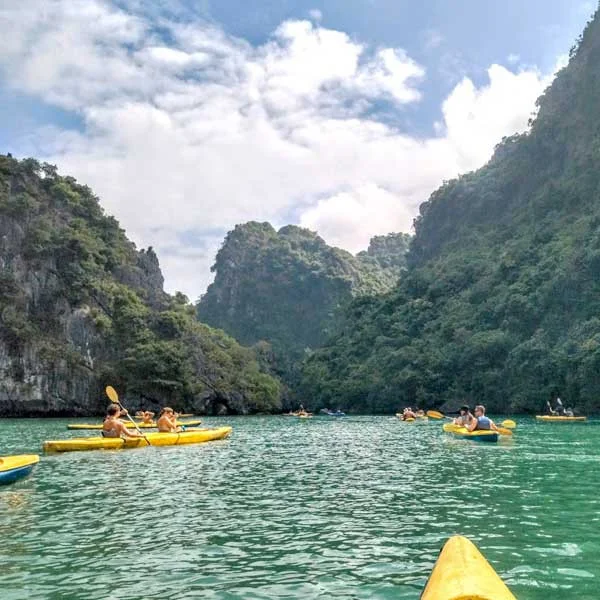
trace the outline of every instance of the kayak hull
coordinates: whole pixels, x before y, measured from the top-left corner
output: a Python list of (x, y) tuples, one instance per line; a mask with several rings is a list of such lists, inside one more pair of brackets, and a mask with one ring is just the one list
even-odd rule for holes
[(454, 536), (449, 538), (442, 549), (422, 594), (420, 600), (517, 600), (489, 563), (473, 543), (463, 536)]
[(538, 415), (535, 420), (542, 422), (585, 422), (588, 418), (585, 416), (562, 416)]
[(149, 446), (167, 446), (202, 443), (227, 438), (231, 433), (232, 427), (223, 427), (215, 429), (191, 430), (179, 433), (149, 433), (141, 437), (123, 439), (119, 438), (92, 437), (84, 438), (75, 438), (67, 440), (53, 440), (44, 442), (43, 447), (45, 452), (63, 452), (108, 449), (125, 449)]
[(499, 437), (497, 431), (487, 430), (477, 430), (470, 433), (465, 427), (461, 427), (452, 423), (447, 423), (442, 426), (445, 432), (450, 433), (456, 437), (478, 442), (491, 443), (497, 442)]
[(15, 456), (0, 457), (0, 485), (9, 484), (28, 476), (39, 461), (39, 455), (17, 455)]
[[(66, 429), (73, 430), (101, 430), (103, 426), (102, 424), (88, 424), (85, 423), (81, 424), (68, 424)], [(188, 427), (192, 427), (200, 425), (203, 421), (199, 420), (192, 420), (194, 421), (182, 422), (177, 422), (177, 426)], [(156, 429), (157, 425), (154, 421), (153, 423), (136, 423), (137, 427), (141, 429)], [(134, 425), (129, 422), (124, 421), (124, 424), (130, 429), (135, 429)]]

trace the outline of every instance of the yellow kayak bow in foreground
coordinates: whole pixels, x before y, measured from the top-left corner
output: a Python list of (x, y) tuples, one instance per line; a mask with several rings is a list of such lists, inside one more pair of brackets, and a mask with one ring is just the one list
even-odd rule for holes
[(447, 540), (438, 558), (424, 590), (421, 596), (421, 600), (517, 600), (510, 591), (493, 568), (473, 543), (463, 536), (453, 536)]

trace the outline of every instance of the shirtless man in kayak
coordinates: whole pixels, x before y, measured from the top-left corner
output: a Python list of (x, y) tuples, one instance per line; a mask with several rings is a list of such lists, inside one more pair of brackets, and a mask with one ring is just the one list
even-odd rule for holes
[(125, 412), (123, 413), (117, 404), (112, 404), (108, 407), (106, 416), (103, 423), (102, 434), (105, 437), (113, 438), (126, 437), (139, 437), (142, 435), (138, 432), (129, 430), (127, 427), (119, 418), (122, 414), (128, 414)]
[(477, 430), (490, 430), (499, 431), (495, 424), (489, 417), (485, 416), (485, 407), (482, 405), (477, 405), (474, 410), (475, 417), (471, 424), (466, 428), (471, 432)]
[(403, 410), (402, 416), (402, 420), (412, 419), (416, 419), (416, 415), (413, 411), (411, 407), (408, 407)]
[(470, 409), (468, 405), (462, 405), (459, 410), (459, 417), (454, 419), (454, 424), (459, 426), (466, 427), (470, 426), (475, 419), (475, 417), (471, 414)]
[(178, 415), (169, 407), (164, 407), (161, 412), (161, 413), (157, 422), (158, 431), (164, 433), (178, 433), (183, 431), (182, 427), (177, 426), (176, 420)]

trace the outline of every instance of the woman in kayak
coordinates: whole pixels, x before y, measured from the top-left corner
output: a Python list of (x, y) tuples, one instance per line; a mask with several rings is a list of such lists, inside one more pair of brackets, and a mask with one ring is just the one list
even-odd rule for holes
[(468, 405), (462, 405), (459, 410), (459, 417), (454, 419), (454, 424), (460, 426), (467, 427), (471, 425), (475, 418), (471, 413)]
[(475, 416), (473, 422), (466, 428), (471, 432), (477, 430), (490, 430), (499, 431), (495, 424), (489, 417), (485, 416), (485, 407), (482, 405), (477, 405), (474, 410)]
[(123, 422), (119, 418), (122, 414), (127, 415), (126, 411), (122, 412), (119, 406), (115, 404), (112, 404), (108, 407), (106, 416), (103, 423), (102, 434), (105, 437), (113, 438), (126, 437), (139, 437), (142, 435), (138, 432), (129, 430)]
[(164, 433), (169, 433), (182, 432), (183, 430), (181, 427), (177, 426), (176, 419), (177, 419), (177, 415), (172, 408), (168, 407), (164, 407), (161, 412), (159, 418), (157, 422), (158, 431)]

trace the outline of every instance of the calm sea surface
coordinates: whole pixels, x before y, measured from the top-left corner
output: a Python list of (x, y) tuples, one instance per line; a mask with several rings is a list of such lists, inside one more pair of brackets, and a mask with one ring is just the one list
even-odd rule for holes
[[(537, 424), (531, 419), (519, 419), (514, 438), (487, 445), (454, 439), (441, 432), (441, 421), (410, 425), (389, 417), (362, 417), (297, 419), (289, 417), (205, 418), (207, 425), (233, 425), (234, 431), (230, 440), (190, 446), (45, 455), (30, 478), (0, 489), (0, 596), (1, 600), (32, 599), (278, 599), (284, 598), (417, 599), (445, 538), (461, 533), (475, 541), (520, 600), (600, 599), (600, 424)], [(42, 441), (87, 434), (66, 431), (67, 420), (0, 420), (0, 455), (39, 452)]]

